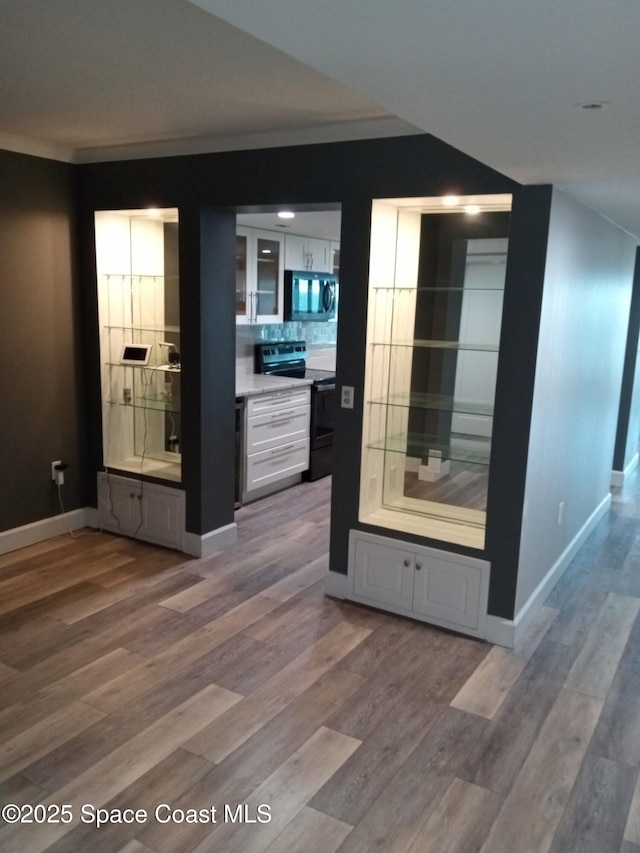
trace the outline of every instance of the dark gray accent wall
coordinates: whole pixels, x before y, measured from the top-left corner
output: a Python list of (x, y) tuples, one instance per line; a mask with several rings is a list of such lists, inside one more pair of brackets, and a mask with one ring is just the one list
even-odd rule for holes
[(492, 615), (510, 619), (514, 611), (529, 442), (529, 430), (532, 411), (540, 316), (542, 303), (552, 189), (548, 186), (522, 187), (514, 194), (511, 215), (495, 404), (487, 504), (486, 556), (491, 562), (488, 612)]
[(636, 253), (635, 272), (629, 320), (617, 429), (613, 463), (613, 471), (624, 472), (638, 452), (640, 440), (640, 278), (640, 248)]
[[(552, 195), (529, 444), (515, 610), (517, 614), (591, 518), (608, 501), (636, 251), (634, 238), (554, 187)], [(557, 522), (560, 502), (563, 506), (561, 523)]]
[(182, 444), (183, 486), (186, 491), (186, 530), (201, 535), (234, 521), (235, 459), (235, 262), (236, 228), (235, 214), (186, 206), (180, 209), (180, 298), (182, 362)]
[[(88, 225), (95, 209), (127, 209), (147, 206), (180, 208), (181, 314), (183, 358), (182, 388), (183, 392), (183, 484), (187, 492), (188, 530), (200, 534), (229, 523), (233, 510), (233, 441), (226, 445), (234, 406), (224, 407), (235, 380), (234, 354), (227, 352), (228, 336), (235, 333), (234, 316), (220, 300), (222, 291), (208, 289), (204, 277), (216, 278), (221, 288), (228, 259), (220, 242), (199, 268), (199, 255), (208, 240), (201, 227), (209, 216), (298, 204), (308, 208), (341, 207), (341, 304), (338, 329), (337, 382), (356, 387), (356, 407), (351, 411), (340, 410), (337, 418), (332, 515), (331, 564), (336, 571), (346, 571), (346, 540), (357, 515), (366, 315), (371, 199), (385, 197), (442, 195), (454, 191), (465, 194), (513, 192), (519, 185), (433, 137), (426, 135), (387, 139), (78, 166), (82, 225), (82, 269), (88, 282), (95, 281), (92, 226)], [(213, 407), (209, 413), (198, 410), (197, 393), (208, 395), (211, 387), (219, 390), (217, 423)], [(100, 435), (99, 404), (93, 388), (88, 388), (91, 434)], [(207, 336), (212, 340), (221, 333), (222, 351), (214, 358)], [(94, 468), (101, 466), (101, 446), (95, 441), (91, 449)], [(95, 338), (91, 318), (94, 308), (87, 306), (87, 333)], [(86, 342), (93, 360), (97, 347), (95, 339)], [(197, 316), (197, 301), (202, 300), (203, 316)], [(226, 298), (233, 299), (232, 280)], [(188, 458), (197, 446), (199, 455)], [(215, 458), (221, 465), (213, 471)]]
[(50, 477), (50, 462), (60, 459), (69, 464), (62, 493), (66, 511), (85, 506), (86, 466), (84, 462), (82, 422), (84, 417), (78, 283), (75, 266), (75, 211), (73, 166), (0, 150), (0, 349), (2, 354), (0, 373), (0, 469), (4, 472), (0, 489), (0, 530), (7, 530), (60, 513), (57, 490)]

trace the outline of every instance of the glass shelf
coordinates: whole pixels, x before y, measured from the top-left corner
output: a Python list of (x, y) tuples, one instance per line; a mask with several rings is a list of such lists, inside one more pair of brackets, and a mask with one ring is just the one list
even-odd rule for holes
[(426, 340), (415, 339), (411, 340), (395, 340), (390, 342), (378, 341), (372, 341), (370, 345), (391, 348), (395, 347), (402, 348), (423, 348), (438, 349), (454, 351), (463, 351), (486, 352), (498, 353), (499, 349), (498, 344), (490, 344), (470, 343), (457, 341), (435, 340)]
[(121, 331), (127, 331), (175, 334), (180, 334), (180, 329), (178, 326), (156, 325), (158, 326), (148, 325), (119, 324), (115, 325), (105, 325), (104, 328), (108, 331), (114, 330)]
[(180, 375), (181, 371), (181, 367), (176, 367), (169, 365), (147, 365), (127, 364), (123, 364), (119, 362), (105, 362), (105, 364), (111, 367), (120, 367), (125, 368), (130, 367), (139, 370), (159, 371), (166, 372), (171, 374)]
[(450, 396), (416, 392), (409, 392), (401, 393), (390, 393), (387, 397), (368, 401), (370, 405), (388, 406), (420, 409), (468, 414), (493, 418), (493, 404), (473, 401), (457, 400)]
[(107, 280), (112, 279), (127, 279), (135, 281), (156, 281), (161, 280), (164, 282), (179, 281), (179, 276), (175, 275), (153, 274), (112, 273), (101, 273), (101, 278)]
[[(413, 293), (448, 293), (461, 295), (469, 290), (462, 287), (450, 287), (445, 284), (440, 284), (428, 285), (429, 284), (416, 287), (388, 286), (377, 286), (370, 289), (375, 293), (382, 292)], [(504, 288), (502, 286), (490, 287), (483, 286), (482, 288), (472, 288), (477, 292), (493, 292), (498, 291), (502, 292)]]
[(180, 401), (179, 399), (168, 400), (159, 396), (154, 398), (146, 397), (136, 397), (134, 401), (126, 403), (122, 400), (111, 400), (107, 401), (108, 405), (147, 410), (160, 411), (179, 414), (181, 410)]
[[(408, 455), (418, 455), (427, 460), (430, 450), (442, 453), (442, 459), (485, 466), (489, 466), (491, 446), (488, 440), (480, 438), (451, 439), (449, 443), (444, 444), (434, 437), (422, 434), (400, 433), (389, 435), (383, 440), (366, 444), (369, 449)], [(407, 454), (410, 447), (412, 454)]]

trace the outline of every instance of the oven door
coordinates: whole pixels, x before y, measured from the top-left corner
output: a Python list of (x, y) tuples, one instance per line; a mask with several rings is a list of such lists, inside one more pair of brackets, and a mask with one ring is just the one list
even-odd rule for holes
[(312, 386), (311, 401), (310, 436), (310, 446), (311, 450), (332, 445), (333, 437), (335, 410), (337, 401), (335, 384), (320, 384)]

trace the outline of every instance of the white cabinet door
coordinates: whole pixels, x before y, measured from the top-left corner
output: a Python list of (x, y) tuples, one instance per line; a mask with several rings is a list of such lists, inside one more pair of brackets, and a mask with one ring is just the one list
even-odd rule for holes
[(490, 564), (482, 560), (401, 542), (372, 534), (352, 530), (350, 534), (349, 579), (349, 597), (357, 601), (475, 636), (483, 636), (486, 612)]
[(361, 599), (377, 604), (388, 605), (406, 610), (412, 610), (415, 556), (410, 551), (358, 541), (355, 550), (355, 559), (353, 570), (354, 595)]
[(462, 565), (454, 561), (416, 556), (413, 610), (417, 613), (432, 619), (462, 627), (474, 628), (478, 627), (481, 574), (477, 568)]
[(285, 269), (290, 270), (302, 270), (307, 268), (307, 251), (305, 238), (297, 235), (291, 235), (287, 234), (285, 237)]
[(98, 473), (98, 512), (101, 526), (105, 529), (181, 550), (183, 544), (184, 520), (184, 492), (174, 489), (104, 473)]
[(285, 268), (291, 270), (307, 270), (319, 272), (332, 272), (332, 257), (330, 241), (318, 238), (306, 237), (295, 235), (286, 235), (285, 242)]
[(279, 323), (283, 321), (284, 274), (284, 236), (274, 232), (253, 230), (255, 283), (254, 322), (263, 324), (274, 323)]
[(307, 248), (310, 264), (309, 269), (320, 272), (330, 272), (330, 245), (329, 241), (315, 238), (308, 238)]
[(237, 226), (236, 231), (236, 273), (235, 282), (236, 304), (236, 324), (258, 324), (279, 323), (283, 321), (284, 269), (284, 236), (279, 233)]

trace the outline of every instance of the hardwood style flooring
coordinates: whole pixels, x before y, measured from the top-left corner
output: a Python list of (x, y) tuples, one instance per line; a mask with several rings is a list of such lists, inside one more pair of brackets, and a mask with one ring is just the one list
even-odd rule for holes
[(64, 536), (0, 558), (0, 798), (33, 822), (1, 826), (0, 851), (67, 853), (78, 851), (270, 853), (445, 853), (640, 853), (640, 487), (636, 481), (615, 497), (612, 511), (600, 524), (549, 597), (517, 650), (511, 651), (323, 596), (323, 576), (327, 568), (330, 478), (300, 486), (238, 511), (240, 542), (229, 551), (200, 560), (109, 534)]

